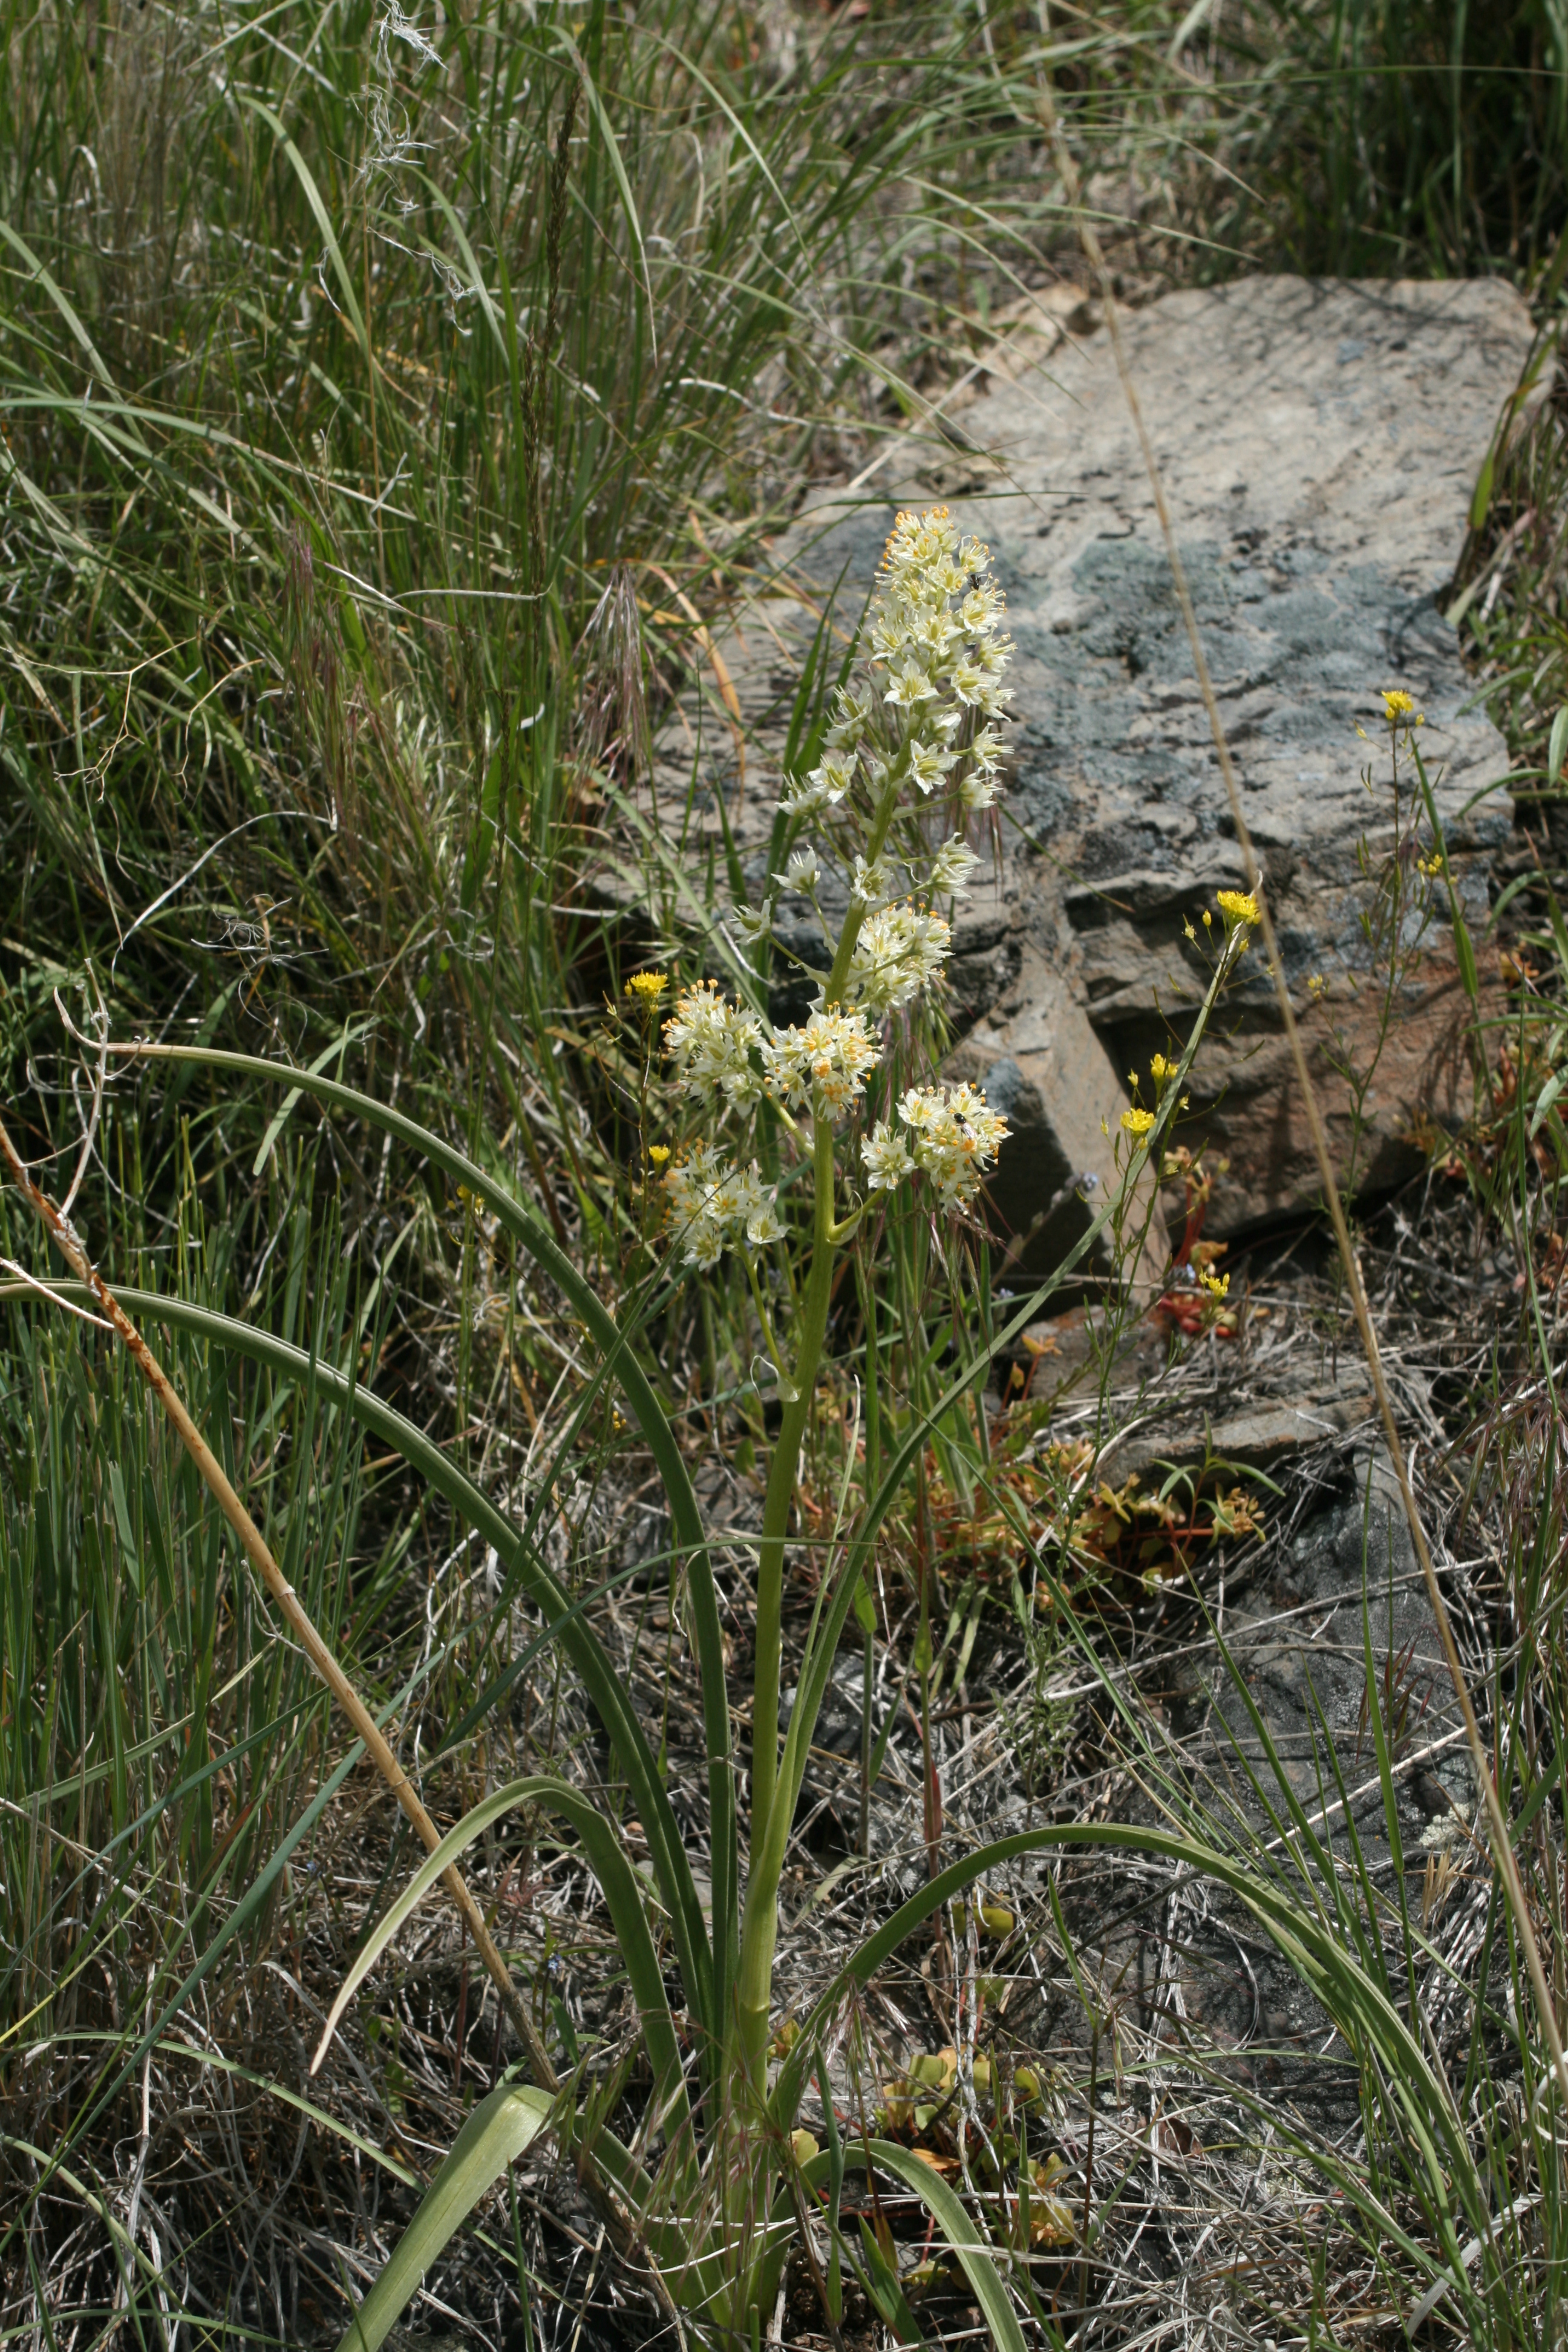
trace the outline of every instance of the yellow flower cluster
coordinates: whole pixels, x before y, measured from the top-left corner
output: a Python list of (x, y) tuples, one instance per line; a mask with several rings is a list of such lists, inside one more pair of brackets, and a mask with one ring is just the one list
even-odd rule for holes
[(668, 985), (668, 977), (663, 971), (646, 970), (633, 975), (626, 983), (626, 992), (641, 1009), (651, 1013), (658, 1006)]
[(1216, 902), (1229, 929), (1233, 929), (1240, 924), (1249, 928), (1256, 927), (1261, 920), (1257, 900), (1251, 894), (1230, 890), (1222, 890), (1216, 894)]

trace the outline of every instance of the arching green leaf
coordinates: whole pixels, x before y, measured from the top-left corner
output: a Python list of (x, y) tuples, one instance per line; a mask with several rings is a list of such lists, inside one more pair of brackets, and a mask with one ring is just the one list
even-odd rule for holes
[(589, 1798), (554, 1776), (536, 1774), (508, 1783), (473, 1807), (423, 1860), (406, 1887), (366, 1938), (328, 2013), (310, 2070), (317, 2072), (335, 2027), (359, 1988), (441, 1874), (496, 1821), (527, 1804), (557, 1812), (571, 1823), (605, 1895), (638, 2011), (654, 2077), (660, 2127), (669, 2133), (690, 2132), (679, 2053), (657, 1951), (644, 1911), (644, 1890), (626, 1856), (614, 1825)]
[[(479, 1486), (426, 1434), (368, 1389), (291, 1344), (241, 1321), (162, 1294), (121, 1288), (115, 1294), (131, 1315), (184, 1329), (266, 1365), (290, 1381), (314, 1379), (318, 1390), (405, 1458), (485, 1537), (509, 1568), (515, 1564), (531, 1596), (550, 1619), (614, 1743), (643, 1823), (659, 1889), (670, 1914), (677, 1957), (691, 2006), (700, 2018), (710, 1982), (710, 1961), (700, 1901), (674, 1817), (636, 1709), (615, 1665), (574, 1602), (536, 1551), (521, 1544), (517, 1531)], [(79, 1284), (55, 1284), (58, 1296), (74, 1303), (89, 1296)]]
[[(695, 1982), (688, 1979), (691, 2003), (713, 2037), (721, 2035), (728, 2011), (738, 1928), (738, 1861), (734, 1783), (722, 1631), (701, 1516), (683, 1455), (649, 1380), (598, 1294), (531, 1207), (517, 1199), (504, 1182), (408, 1117), (329, 1076), (259, 1057), (203, 1046), (137, 1045), (140, 1057), (191, 1062), (280, 1084), (343, 1110), (407, 1144), (451, 1179), (487, 1202), (504, 1230), (525, 1249), (568, 1301), (610, 1367), (658, 1471), (671, 1515), (673, 1538), (687, 1562), (689, 1622), (700, 1670), (710, 1798), (713, 1936), (711, 1952)], [(687, 1930), (694, 1961), (702, 1938), (700, 1910), (692, 1889)]]

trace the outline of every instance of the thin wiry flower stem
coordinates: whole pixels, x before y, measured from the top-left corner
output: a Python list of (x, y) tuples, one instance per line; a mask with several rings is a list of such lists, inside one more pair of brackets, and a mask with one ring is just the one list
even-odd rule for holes
[(1304, 1106), (1322, 1189), (1407, 1523), (1466, 1731), (1476, 1781), (1486, 1813), (1494, 1859), (1518, 1933), (1543, 2033), (1563, 2095), (1568, 2099), (1568, 2061), (1517, 1861), (1413, 1488), (1357, 1256), (1353, 1249), (1321, 1112), (1282, 964), (1258, 860), (1158, 464), (1131, 376), (1110, 275), (1097, 233), (1082, 208), (1077, 168), (1061, 130), (1047, 79), (1039, 82), (1039, 117), (1054, 151), (1086, 257), (1098, 279), (1118, 373), (1142, 453), (1251, 894), (1257, 902), (1268, 960)]

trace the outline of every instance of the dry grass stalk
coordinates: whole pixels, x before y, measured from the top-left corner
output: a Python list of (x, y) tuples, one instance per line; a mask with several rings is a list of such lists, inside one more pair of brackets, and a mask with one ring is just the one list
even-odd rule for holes
[[(0, 1122), (0, 1154), (74, 1275), (91, 1293), (154, 1395), (315, 1671), (331, 1692), (428, 1852), (436, 1849), (441, 1836), (384, 1735), (304, 1610), (268, 1545), (143, 1338), (94, 1267), (69, 1221), (37, 1185), (4, 1125)], [(455, 1864), (443, 1873), (443, 1881), (459, 1911), (542, 2085), (553, 2093), (559, 2083), (544, 2046), (478, 1905)]]

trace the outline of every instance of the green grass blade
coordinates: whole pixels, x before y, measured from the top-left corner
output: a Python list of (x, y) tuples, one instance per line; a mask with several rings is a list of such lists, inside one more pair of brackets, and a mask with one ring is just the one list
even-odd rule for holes
[[(329, 211), (317, 183), (299, 148), (279, 118), (259, 99), (241, 93), (237, 103), (264, 121), (279, 141), (299, 181), (319, 228), (337, 278), (346, 310), (363, 352), (370, 349), (358, 297)], [(369, 389), (369, 397), (374, 399), (374, 383)]]
[(555, 2104), (548, 2095), (531, 2087), (506, 2086), (489, 2095), (465, 2122), (418, 2209), (378, 2278), (340, 2340), (338, 2352), (378, 2352), (421, 2284), (426, 2272), (461, 2224), (506, 2170), (548, 2128)]
[[(731, 1744), (721, 1624), (701, 1515), (679, 1445), (650, 1382), (612, 1314), (535, 1212), (452, 1146), (403, 1114), (321, 1073), (300, 1070), (256, 1056), (199, 1047), (142, 1046), (137, 1052), (283, 1083), (355, 1116), (404, 1141), (490, 1206), (501, 1225), (531, 1255), (568, 1300), (611, 1368), (658, 1468), (670, 1511), (674, 1540), (687, 1560), (692, 1634), (698, 1651), (709, 1780), (714, 1934), (710, 1968), (691, 1991), (711, 2031), (719, 2033), (725, 2014), (737, 1900), (737, 1849)], [(436, 1450), (424, 1442), (420, 1465), (435, 1482)], [(1064, 1273), (1089, 1244), (1103, 1217), (1063, 1266)], [(1017, 1318), (996, 1344), (1004, 1344), (1028, 1318)]]
[[(942, 1872), (899, 1909), (841, 1968), (804, 2021), (797, 2042), (784, 2063), (769, 2105), (775, 2124), (786, 2130), (798, 2106), (808, 2058), (848, 1993), (868, 1984), (876, 1971), (934, 1911), (1006, 1864), (1026, 1853), (1105, 1850), (1154, 1854), (1213, 1880), (1237, 1897), (1342, 2032), (1365, 2037), (1382, 2062), (1429, 2179), (1473, 2176), (1474, 2159), (1440, 2085), (1434, 2079), (1422, 2043), (1384, 1991), (1344, 1948), (1331, 1926), (1247, 1864), (1195, 1839), (1131, 1823), (1054, 1824), (994, 1842)], [(1435, 2256), (1411, 2238), (1405, 2250), (1431, 2275)]]
[[(907, 2148), (879, 2138), (869, 2141), (869, 2158), (895, 2177), (925, 2204), (963, 2271), (998, 2352), (1026, 2352), (1025, 2339), (1009, 2295), (990, 2252), (975, 2242), (974, 2226), (957, 2194), (941, 2176)], [(847, 2164), (865, 2163), (865, 2149), (846, 2149)]]

